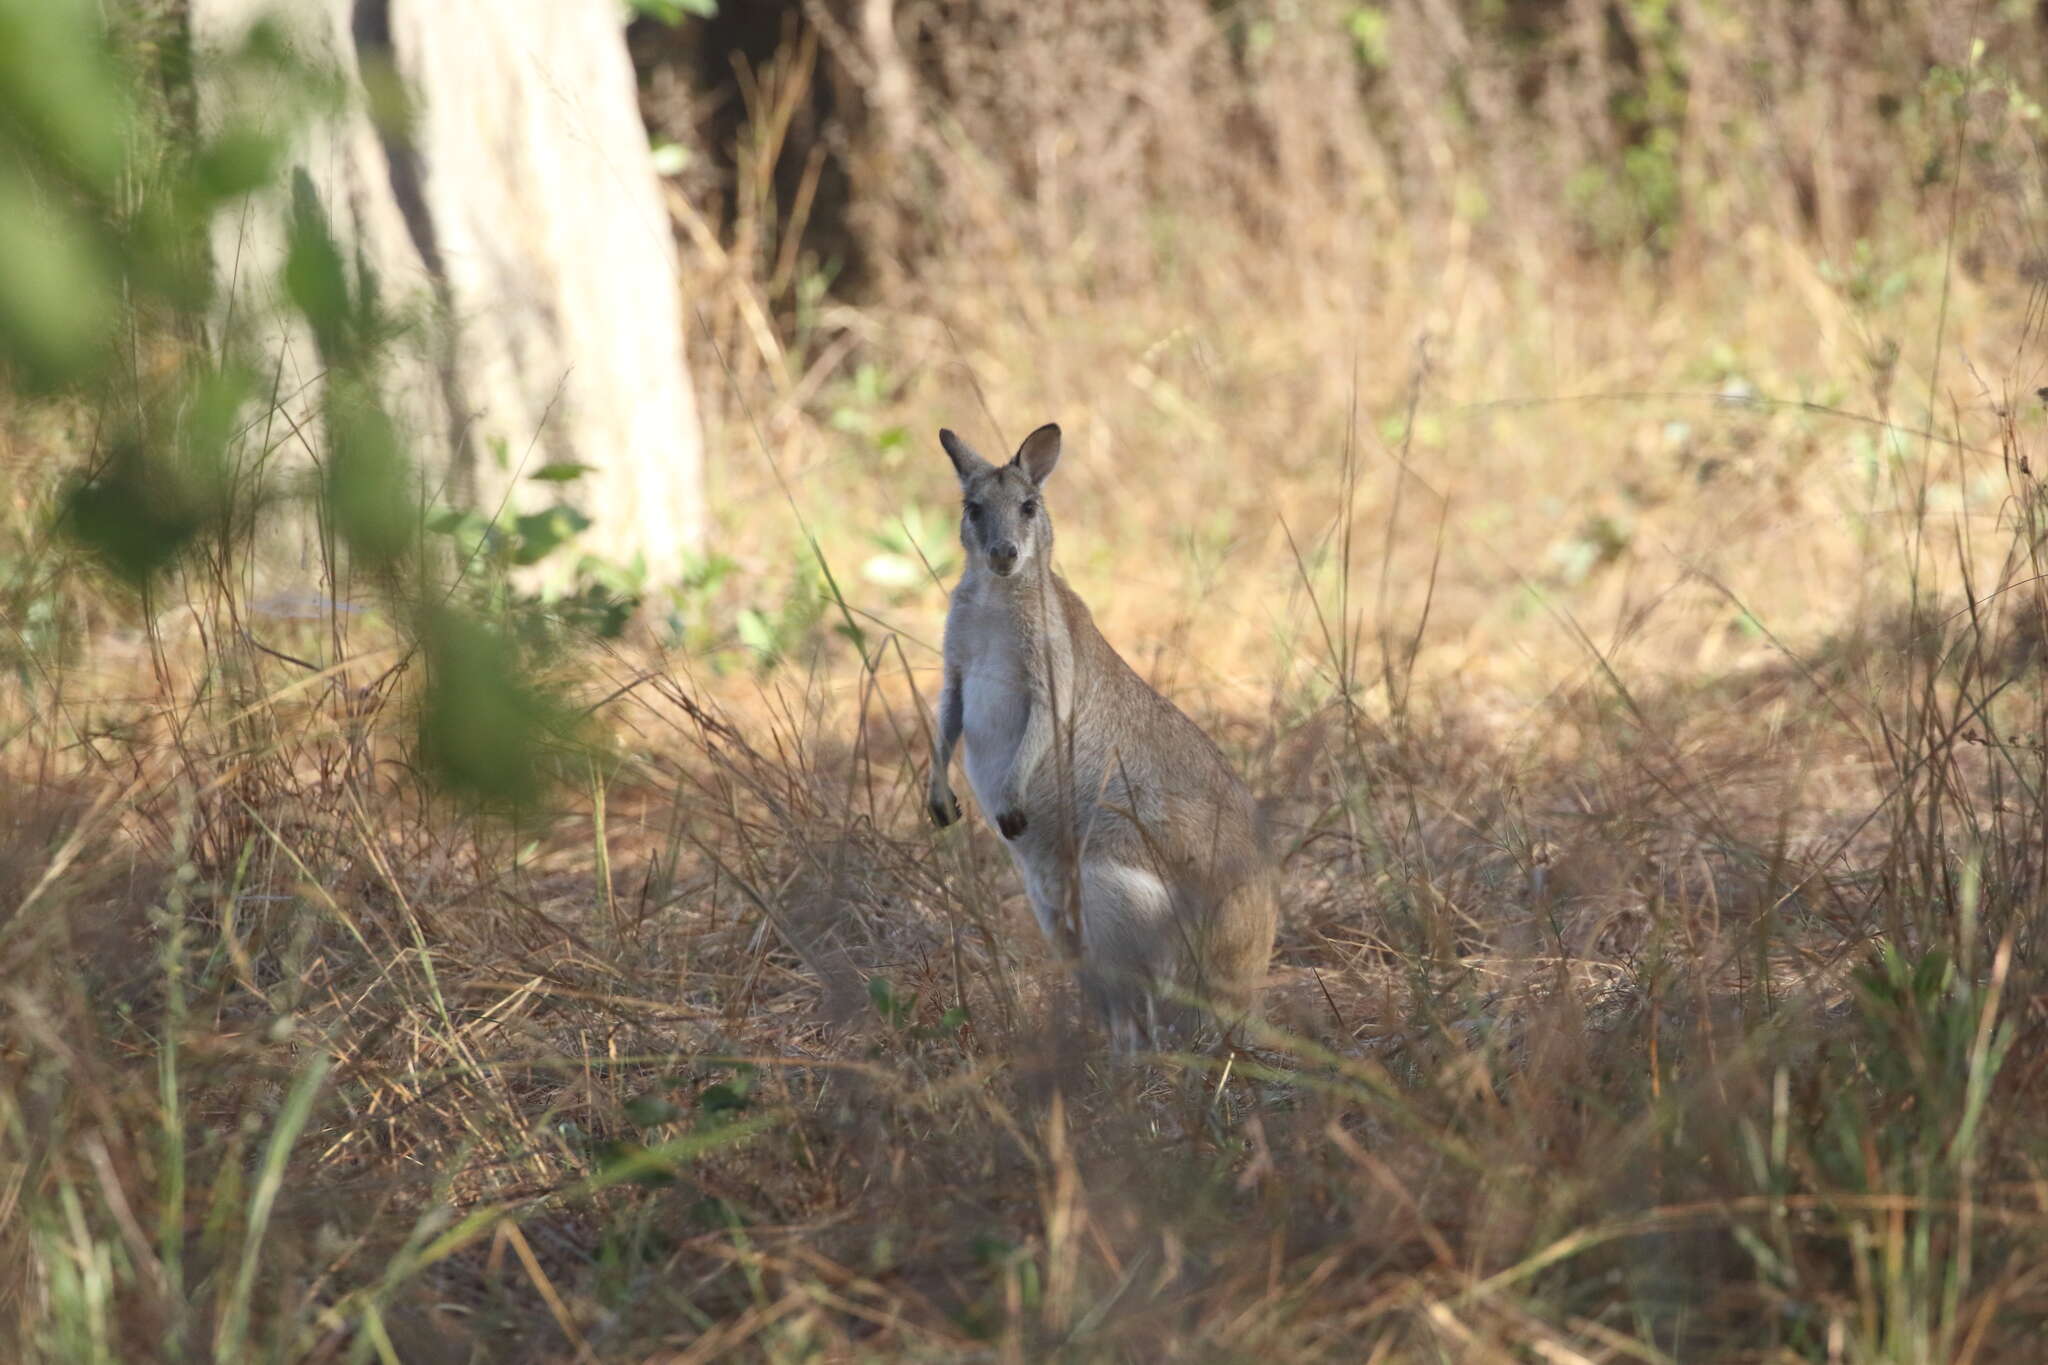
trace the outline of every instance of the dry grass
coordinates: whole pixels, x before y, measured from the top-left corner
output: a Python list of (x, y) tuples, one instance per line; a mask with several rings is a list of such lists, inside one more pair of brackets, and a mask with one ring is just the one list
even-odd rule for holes
[[(578, 661), (603, 742), (562, 754), (558, 805), (518, 823), (480, 818), (423, 789), (405, 747), (403, 647), (372, 615), (302, 623), (251, 616), (219, 565), (140, 607), (97, 598), (68, 654), (9, 619), (21, 676), (0, 727), (0, 1352), (40, 1360), (2031, 1360), (2048, 1319), (2048, 790), (2038, 269), (2029, 254), (2034, 121), (2001, 92), (2041, 67), (2032, 20), (1979, 10), (1991, 57), (1909, 5), (1858, 50), (1847, 7), (1677, 8), (1689, 29), (1660, 48), (1651, 5), (1567, 5), (1534, 49), (1456, 20), (1463, 6), (1213, 8), (1159, 0), (1143, 25), (992, 3), (958, 36), (904, 19), (912, 104), (851, 148), (852, 222), (876, 254), (860, 294), (803, 293), (817, 246), (774, 188), (789, 103), (855, 34), (795, 40), (758, 82), (727, 213), (700, 211), (699, 384), (712, 394), (716, 542), (738, 572), (676, 599), (687, 648), (646, 638)], [(1065, 570), (1126, 656), (1212, 729), (1272, 808), (1288, 884), (1267, 1036), (1244, 1054), (1110, 1068), (1037, 940), (998, 840), (977, 822), (934, 836), (919, 811), (943, 584), (895, 571), (951, 544), (950, 476), (929, 434), (944, 421), (992, 447), (1054, 417), (1070, 448), (1050, 495)], [(1588, 55), (1610, 11), (1641, 47), (1626, 76), (1684, 59), (1679, 201), (1663, 232), (1622, 237), (1573, 178), (1623, 151)], [(60, 458), (82, 425), (11, 413), (8, 447)], [(1389, 16), (1364, 79), (1343, 22), (1357, 8)], [(775, 636), (775, 667), (732, 624), (742, 607)], [(1950, 100), (1929, 56), (1987, 82)], [(66, 580), (50, 557), (9, 588)], [(41, 508), (25, 474), (14, 525)]]

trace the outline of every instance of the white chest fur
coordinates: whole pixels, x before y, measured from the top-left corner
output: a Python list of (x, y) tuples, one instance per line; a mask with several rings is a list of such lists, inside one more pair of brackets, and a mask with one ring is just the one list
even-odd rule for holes
[(979, 803), (990, 820), (999, 814), (996, 804), (1024, 731), (1029, 705), (1029, 683), (1021, 644), (1016, 633), (978, 612), (961, 624), (970, 631), (961, 670), (962, 718), (966, 771)]

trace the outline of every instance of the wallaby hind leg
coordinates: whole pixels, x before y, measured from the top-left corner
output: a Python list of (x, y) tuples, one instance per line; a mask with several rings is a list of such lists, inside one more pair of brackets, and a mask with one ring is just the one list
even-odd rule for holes
[(1112, 970), (1099, 963), (1092, 963), (1079, 969), (1078, 978), (1083, 997), (1092, 1012), (1108, 1033), (1112, 1053), (1126, 1057), (1153, 1046), (1160, 1034), (1156, 996), (1148, 984), (1122, 972)]
[(1160, 878), (1144, 867), (1100, 861), (1083, 868), (1081, 879), (1083, 962), (1080, 975), (1084, 996), (1109, 1030), (1114, 1049), (1125, 1054), (1160, 1041), (1161, 1026), (1175, 1010), (1159, 997), (1162, 989), (1170, 991), (1174, 965), (1171, 895)]
[(1261, 876), (1240, 885), (1220, 902), (1209, 922), (1201, 956), (1202, 978), (1198, 986), (1221, 1044), (1246, 1042), (1246, 1023), (1257, 1016), (1257, 1002), (1264, 984), (1276, 929), (1277, 911), (1275, 888), (1270, 877)]

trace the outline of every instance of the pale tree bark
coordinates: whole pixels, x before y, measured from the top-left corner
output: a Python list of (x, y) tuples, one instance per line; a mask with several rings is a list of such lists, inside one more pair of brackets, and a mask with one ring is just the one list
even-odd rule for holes
[[(316, 196), (342, 246), (374, 273), (381, 298), (417, 321), (387, 368), (387, 401), (407, 429), (431, 492), (492, 512), (568, 499), (595, 522), (579, 545), (616, 562), (642, 558), (653, 583), (675, 578), (702, 532), (701, 437), (685, 364), (677, 256), (649, 154), (616, 0), (190, 0), (203, 118), (286, 116), (294, 92), (276, 85), (258, 93), (206, 57), (232, 48), (259, 17), (277, 18), (297, 53), (343, 77), (347, 107), (296, 133), (290, 182), (215, 227), (215, 256), (234, 326), (250, 329), (274, 366), (287, 413), (317, 403), (319, 362), (308, 336), (287, 321), (276, 296), (292, 184)], [(394, 73), (410, 100), (409, 129), (371, 119), (372, 93)], [(524, 478), (545, 464), (572, 461), (591, 467), (576, 483), (541, 486)]]

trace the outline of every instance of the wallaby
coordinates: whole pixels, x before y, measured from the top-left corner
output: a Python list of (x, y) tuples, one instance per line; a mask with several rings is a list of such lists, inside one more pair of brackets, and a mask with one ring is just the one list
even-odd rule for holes
[(961, 816), (947, 773), (954, 746), (965, 739), (967, 775), (983, 813), (1006, 840), (1042, 932), (1077, 964), (1084, 994), (1103, 1017), (1119, 1050), (1158, 1039), (1162, 1025), (1179, 1032), (1205, 1012), (1227, 1033), (1249, 1013), (1266, 972), (1276, 926), (1276, 876), (1252, 797), (1217, 748), (1195, 723), (1143, 681), (1099, 632), (1087, 607), (1052, 567), (1053, 527), (1041, 494), (1061, 455), (1061, 431), (1051, 423), (1031, 432), (1006, 466), (988, 464), (949, 429), (938, 433), (964, 493), (961, 534), (968, 565), (951, 598), (943, 645), (944, 673), (928, 791), (928, 814), (942, 828)]

